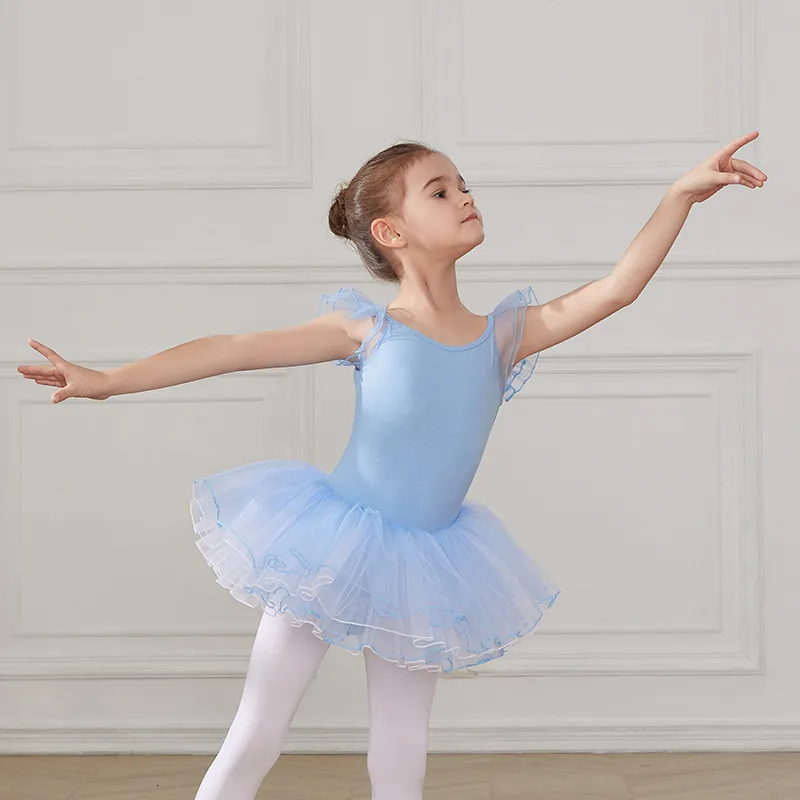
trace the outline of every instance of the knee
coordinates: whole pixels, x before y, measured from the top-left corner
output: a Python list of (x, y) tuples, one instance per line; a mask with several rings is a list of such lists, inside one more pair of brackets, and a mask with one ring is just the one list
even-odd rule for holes
[[(275, 729), (265, 730), (264, 727), (245, 726), (238, 730), (232, 729), (222, 746), (221, 752), (225, 752), (229, 760), (238, 765), (238, 768), (249, 772), (266, 774), (281, 754), (284, 740), (284, 731)], [(235, 732), (235, 736), (230, 735)]]

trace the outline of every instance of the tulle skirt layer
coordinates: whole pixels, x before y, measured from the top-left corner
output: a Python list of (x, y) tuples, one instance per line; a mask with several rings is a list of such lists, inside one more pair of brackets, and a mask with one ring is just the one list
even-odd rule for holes
[(560, 592), (511, 537), (501, 521), (485, 505), (466, 501), (450, 526), (434, 531), (404, 526), (386, 518), (377, 509), (350, 502), (332, 489), (324, 472), (304, 461), (268, 460), (247, 464), (194, 481), (190, 508), (197, 546), (223, 585), (239, 602), (287, 617), (293, 625), (311, 624), (316, 637), (358, 655), (366, 646), (380, 656), (407, 668), (446, 672), (480, 664), (503, 655), (506, 649), (532, 633)]

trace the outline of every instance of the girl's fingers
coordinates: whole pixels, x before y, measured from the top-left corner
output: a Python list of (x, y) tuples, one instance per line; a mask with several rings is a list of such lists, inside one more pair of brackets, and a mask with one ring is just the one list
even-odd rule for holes
[(758, 184), (752, 180), (749, 176), (736, 172), (731, 173), (726, 171), (723, 175), (726, 176), (725, 182), (737, 184), (750, 187), (751, 188), (757, 188)]
[(721, 185), (737, 184), (746, 182), (746, 178), (736, 173), (724, 171), (717, 172), (716, 180)]
[(747, 173), (758, 180), (763, 182), (767, 180), (767, 175), (753, 165), (746, 161), (738, 159), (731, 159), (731, 164), (738, 172)]
[(757, 178), (752, 177), (750, 174), (736, 170), (735, 174), (739, 176), (739, 180), (741, 184), (746, 185), (752, 188), (759, 188), (764, 185), (762, 181)]
[(39, 376), (50, 377), (54, 376), (56, 371), (55, 367), (51, 365), (21, 365), (17, 370), (27, 377)]
[(35, 383), (42, 385), (61, 387), (61, 384), (56, 381), (52, 380), (42, 379), (35, 379)]
[(722, 155), (730, 156), (743, 146), (758, 137), (758, 131), (755, 131), (733, 140), (720, 151)]
[(62, 359), (60, 357), (55, 351), (35, 340), (29, 338), (29, 343), (32, 348), (36, 350), (52, 362), (59, 361)]

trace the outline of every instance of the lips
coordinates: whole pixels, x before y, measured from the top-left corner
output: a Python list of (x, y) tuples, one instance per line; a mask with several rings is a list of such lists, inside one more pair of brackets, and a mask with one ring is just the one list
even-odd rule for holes
[(472, 213), (472, 214), (463, 220), (462, 222), (465, 222), (474, 219), (478, 219), (478, 215), (476, 213)]

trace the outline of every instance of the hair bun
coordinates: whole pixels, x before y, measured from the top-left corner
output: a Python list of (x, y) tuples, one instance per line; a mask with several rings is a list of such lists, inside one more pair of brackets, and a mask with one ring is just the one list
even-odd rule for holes
[(347, 221), (346, 210), (346, 202), (347, 186), (343, 186), (337, 193), (330, 207), (328, 218), (330, 230), (337, 236), (346, 239), (350, 239)]

